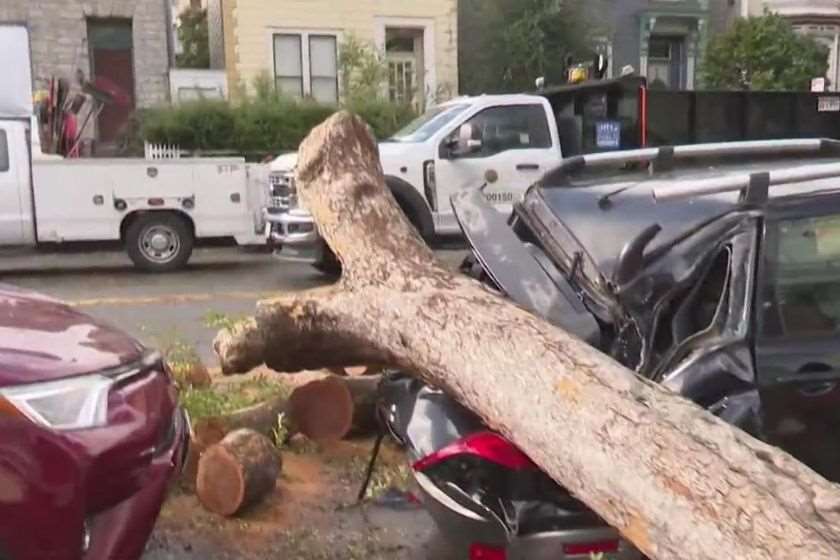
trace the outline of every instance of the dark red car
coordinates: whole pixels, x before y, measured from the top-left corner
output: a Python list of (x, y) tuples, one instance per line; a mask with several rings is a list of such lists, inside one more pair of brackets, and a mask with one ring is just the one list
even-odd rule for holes
[(177, 403), (176, 389), (158, 354), (148, 350), (131, 337), (51, 298), (0, 285), (0, 560), (135, 560), (141, 556), (171, 480), (181, 467), (187, 446), (188, 421)]

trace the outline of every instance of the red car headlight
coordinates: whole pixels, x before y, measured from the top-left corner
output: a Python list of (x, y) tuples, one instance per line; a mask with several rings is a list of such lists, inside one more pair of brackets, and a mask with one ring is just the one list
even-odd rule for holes
[(9, 410), (9, 405), (32, 421), (50, 429), (61, 430), (75, 430), (103, 426), (107, 421), (108, 394), (114, 382), (113, 378), (95, 374), (52, 381), (5, 388), (0, 388), (0, 400), (8, 404), (0, 407)]

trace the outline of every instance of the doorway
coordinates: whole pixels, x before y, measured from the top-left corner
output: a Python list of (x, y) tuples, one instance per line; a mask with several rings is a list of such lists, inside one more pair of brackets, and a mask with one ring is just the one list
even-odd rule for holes
[(104, 102), (102, 110), (97, 119), (97, 138), (100, 143), (111, 144), (118, 140), (126, 127), (135, 105), (135, 84), (133, 62), (133, 38), (132, 21), (128, 19), (88, 19), (87, 26), (91, 74), (91, 81), (95, 89), (94, 95)]
[(685, 38), (669, 36), (650, 36), (649, 43), (648, 68), (647, 73), (648, 83), (651, 89), (667, 89), (676, 90), (685, 88), (685, 71), (684, 52)]
[(424, 110), (425, 91), (423, 86), (425, 82), (424, 53), (424, 30), (420, 28), (409, 28), (387, 27), (386, 32), (385, 51), (389, 74), (388, 79), (390, 100), (398, 103), (411, 104), (419, 113)]

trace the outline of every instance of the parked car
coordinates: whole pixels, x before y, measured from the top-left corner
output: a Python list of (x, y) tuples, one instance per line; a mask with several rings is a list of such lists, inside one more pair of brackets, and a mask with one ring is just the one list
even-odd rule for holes
[(43, 296), (0, 284), (0, 494), (0, 560), (136, 560), (142, 554), (171, 480), (180, 470), (187, 448), (188, 422), (177, 402), (176, 389), (159, 354), (148, 350), (127, 335), (68, 306)]
[[(453, 197), (454, 212), (473, 252), (463, 269), (504, 295), (586, 341), (644, 377), (660, 383), (756, 437), (784, 449), (831, 480), (840, 482), (840, 357), (836, 350), (840, 337), (840, 142), (815, 140), (726, 143), (637, 150), (570, 158), (531, 187), (509, 217), (496, 211), (477, 188)], [(381, 412), (390, 431), (406, 446), (426, 506), (444, 534), (470, 547), (471, 560), (586, 558), (589, 552), (604, 552), (607, 558), (636, 557), (604, 523), (538, 471), (525, 455), (446, 395), (415, 381), (396, 378), (382, 386)]]

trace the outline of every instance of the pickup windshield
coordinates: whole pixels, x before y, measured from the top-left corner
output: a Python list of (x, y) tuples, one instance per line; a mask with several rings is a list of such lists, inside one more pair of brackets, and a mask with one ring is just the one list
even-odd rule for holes
[(452, 105), (445, 105), (432, 108), (422, 115), (414, 120), (387, 140), (391, 142), (412, 143), (424, 142), (428, 139), (465, 110), (470, 105), (466, 104), (454, 104)]

